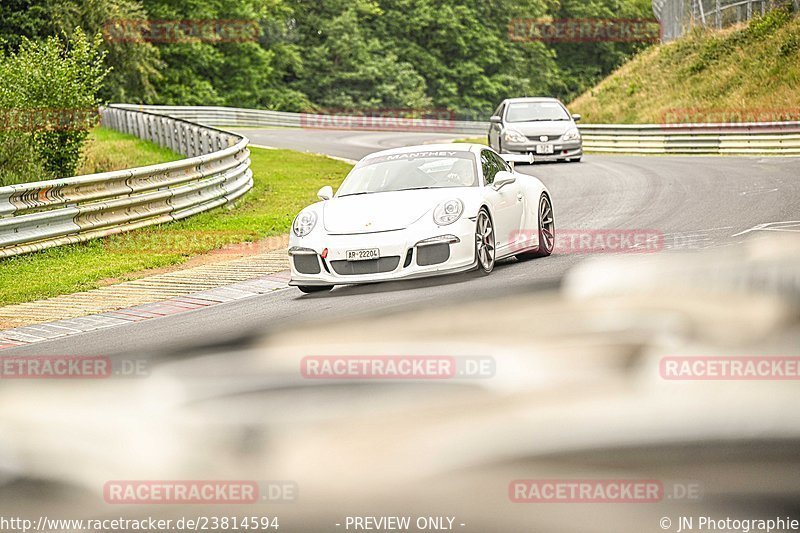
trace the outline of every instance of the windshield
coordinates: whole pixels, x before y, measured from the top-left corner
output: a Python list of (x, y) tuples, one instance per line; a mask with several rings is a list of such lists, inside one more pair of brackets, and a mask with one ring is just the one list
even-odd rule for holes
[(571, 120), (563, 106), (556, 102), (523, 102), (509, 104), (506, 121), (510, 123), (517, 122), (544, 121), (562, 121)]
[(474, 157), (471, 152), (457, 151), (420, 151), (374, 157), (363, 160), (350, 172), (337, 193), (337, 197), (359, 194), (433, 188), (470, 187), (478, 185)]

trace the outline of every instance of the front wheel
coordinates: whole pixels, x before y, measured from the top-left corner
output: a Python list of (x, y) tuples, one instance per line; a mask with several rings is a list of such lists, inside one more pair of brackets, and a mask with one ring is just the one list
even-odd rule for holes
[(555, 230), (552, 206), (548, 196), (543, 193), (540, 198), (538, 214), (539, 222), (539, 245), (537, 250), (516, 255), (517, 259), (525, 261), (532, 258), (549, 256), (553, 252), (555, 241)]
[(495, 241), (493, 225), (488, 213), (485, 209), (481, 209), (478, 215), (476, 226), (475, 243), (475, 252), (479, 271), (485, 274), (489, 273), (493, 270), (495, 263)]
[(302, 292), (308, 294), (320, 292), (329, 291), (334, 287), (329, 285), (325, 285), (319, 286), (315, 285), (313, 286), (298, 286), (298, 289)]

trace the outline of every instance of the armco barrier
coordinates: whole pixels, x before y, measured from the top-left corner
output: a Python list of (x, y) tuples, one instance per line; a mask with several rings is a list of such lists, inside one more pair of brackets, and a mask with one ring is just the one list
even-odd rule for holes
[(234, 201), (248, 191), (253, 184), (247, 139), (239, 135), (162, 115), (110, 106), (101, 110), (103, 125), (157, 143), (189, 157), (180, 161), (120, 171), (0, 187), (0, 257), (7, 257), (60, 245), (84, 241), (156, 224), (178, 220)]
[(660, 154), (746, 155), (751, 154), (800, 155), (800, 122), (771, 123), (684, 124), (646, 125), (586, 125), (580, 127), (585, 149), (594, 152)]
[[(354, 116), (283, 112), (224, 107), (157, 106), (118, 104), (118, 107), (134, 110), (141, 110), (171, 116), (198, 123), (213, 126), (254, 127), (301, 127), (312, 128), (316, 125), (343, 123), (348, 122), (358, 123), (362, 117)], [(486, 135), (488, 123), (450, 120), (398, 119), (398, 125), (384, 128), (397, 131), (406, 126), (409, 131), (422, 131), (448, 133), (463, 135)], [(390, 111), (386, 122), (392, 122), (390, 116), (396, 111)]]
[[(685, 124), (605, 125), (592, 124), (578, 125), (583, 137), (584, 147), (587, 151), (613, 153), (734, 155), (761, 154), (800, 155), (800, 122), (774, 122), (767, 123)], [(315, 124), (325, 123), (325, 115), (293, 113), (235, 108), (216, 107), (145, 106), (119, 105), (121, 107), (158, 113), (212, 126), (245, 127), (302, 127)], [(458, 135), (485, 136), (488, 130), (488, 123), (480, 122), (452, 121), (443, 129), (440, 124), (433, 127), (425, 127), (424, 120), (415, 125), (412, 120), (412, 130), (451, 133)], [(357, 117), (351, 117), (357, 123)]]

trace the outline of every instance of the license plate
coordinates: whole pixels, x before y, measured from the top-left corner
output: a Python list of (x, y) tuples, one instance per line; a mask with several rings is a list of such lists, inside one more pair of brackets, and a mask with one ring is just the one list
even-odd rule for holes
[(536, 153), (539, 154), (553, 154), (554, 152), (554, 146), (551, 144), (541, 144), (536, 146)]
[(356, 261), (378, 259), (380, 256), (379, 249), (363, 249), (361, 250), (350, 250), (346, 252), (346, 259), (349, 261)]

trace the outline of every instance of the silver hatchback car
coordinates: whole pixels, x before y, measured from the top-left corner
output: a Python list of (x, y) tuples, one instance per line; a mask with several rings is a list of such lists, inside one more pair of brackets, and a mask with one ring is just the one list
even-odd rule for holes
[(562, 102), (554, 98), (536, 97), (538, 98), (515, 98), (504, 100), (495, 111), (490, 120), (488, 139), (489, 145), (499, 153), (516, 154), (534, 153), (536, 161), (551, 160), (564, 160), (578, 163), (582, 156), (582, 139), (576, 124), (580, 119), (580, 115), (571, 115)]

